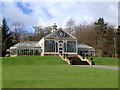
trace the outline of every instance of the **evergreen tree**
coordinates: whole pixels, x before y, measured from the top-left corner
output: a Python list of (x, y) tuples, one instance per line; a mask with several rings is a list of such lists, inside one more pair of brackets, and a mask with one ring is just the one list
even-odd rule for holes
[(99, 36), (103, 38), (106, 37), (107, 29), (107, 23), (105, 23), (103, 18), (99, 18), (97, 22), (93, 23), (95, 24), (95, 28), (94, 29)]
[(116, 39), (117, 43), (117, 50), (118, 58), (120, 58), (120, 26), (119, 24), (117, 31), (117, 41)]
[(2, 22), (2, 28), (1, 26), (2, 34), (2, 56), (4, 57), (7, 53), (7, 51), (5, 50), (9, 49), (10, 46), (13, 45), (12, 40), (13, 39), (12, 34), (10, 31), (9, 27), (8, 27), (6, 19), (4, 18)]
[(94, 23), (95, 26), (94, 29), (98, 36), (98, 39), (99, 37), (97, 44), (98, 42), (98, 48), (97, 48), (99, 52), (99, 56), (102, 56), (100, 55), (104, 56), (108, 54), (107, 51), (108, 51), (106, 47), (107, 41), (107, 24), (105, 23), (103, 18), (99, 18), (97, 22)]

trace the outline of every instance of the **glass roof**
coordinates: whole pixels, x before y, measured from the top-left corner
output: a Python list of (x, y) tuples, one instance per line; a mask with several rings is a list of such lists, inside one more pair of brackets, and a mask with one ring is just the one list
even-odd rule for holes
[(85, 48), (92, 49), (94, 48), (85, 44), (80, 43), (76, 46), (79, 48)]
[(31, 41), (27, 41), (25, 42), (21, 42), (14, 45), (13, 47), (40, 47), (39, 43), (37, 42)]

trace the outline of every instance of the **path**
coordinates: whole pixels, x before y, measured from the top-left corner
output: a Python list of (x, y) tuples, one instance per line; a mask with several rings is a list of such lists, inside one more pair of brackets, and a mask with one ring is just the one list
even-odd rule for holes
[(120, 66), (118, 69), (118, 67), (106, 66), (95, 65), (89, 66), (91, 65), (74, 65), (77, 66), (85, 67), (96, 68), (104, 69), (111, 70), (120, 70)]

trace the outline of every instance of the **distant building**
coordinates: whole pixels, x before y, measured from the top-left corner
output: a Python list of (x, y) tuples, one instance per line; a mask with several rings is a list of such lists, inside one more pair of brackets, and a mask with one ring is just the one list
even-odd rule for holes
[[(40, 41), (36, 42), (26, 41), (28, 42), (21, 42), (11, 47), (10, 47), (9, 51), (10, 49), (10, 56), (14, 56), (27, 55), (51, 55), (66, 54), (81, 54), (85, 53), (83, 54), (89, 53), (89, 55), (95, 56), (94, 55), (93, 51), (94, 51), (92, 47), (85, 45), (81, 44), (83, 45), (77, 44), (77, 38), (70, 34), (66, 32), (61, 29), (57, 29), (57, 26), (54, 22), (54, 25), (52, 27), (51, 33), (42, 38)], [(86, 53), (85, 52), (86, 50)]]

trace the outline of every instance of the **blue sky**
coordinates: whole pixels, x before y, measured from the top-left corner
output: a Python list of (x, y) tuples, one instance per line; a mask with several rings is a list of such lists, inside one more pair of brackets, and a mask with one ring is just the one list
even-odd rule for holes
[(23, 6), (21, 2), (16, 2), (17, 7), (21, 9), (21, 10), (24, 12), (22, 13), (29, 14), (33, 12), (32, 9), (27, 8), (28, 6), (29, 8), (29, 3), (26, 4), (26, 7), (24, 5)]
[(116, 2), (4, 2), (0, 7), (2, 7), (2, 11), (1, 9), (0, 11), (2, 14), (0, 17), (1, 20), (3, 16), (4, 17), (5, 17), (9, 20), (9, 24), (11, 22), (20, 22), (27, 26), (31, 27), (31, 31), (32, 30), (32, 26), (41, 26), (39, 25), (45, 26), (49, 26), (53, 24), (55, 22), (57, 23), (58, 27), (65, 27), (66, 24), (69, 19), (73, 19), (76, 23), (77, 24), (88, 24), (92, 23), (98, 19), (99, 17), (103, 17), (105, 20), (107, 22), (116, 27), (117, 27), (118, 23), (118, 3)]

